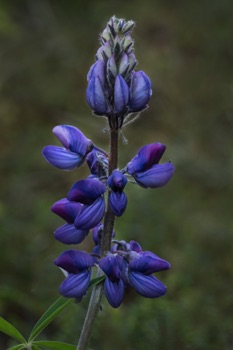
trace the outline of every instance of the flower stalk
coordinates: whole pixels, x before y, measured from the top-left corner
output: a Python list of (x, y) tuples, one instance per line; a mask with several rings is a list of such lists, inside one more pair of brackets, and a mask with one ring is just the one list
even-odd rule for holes
[[(101, 301), (103, 294), (103, 281), (93, 287), (87, 311), (77, 346), (77, 350), (85, 350), (90, 339), (93, 326), (93, 324), (97, 316), (101, 306)], [(108, 190), (107, 206), (107, 210), (104, 219), (104, 223), (103, 234), (101, 238), (100, 245), (100, 252), (101, 256), (105, 256), (108, 251), (110, 251), (112, 240), (112, 233), (114, 226), (115, 217), (112, 211), (111, 212), (109, 201), (110, 191)], [(109, 171), (109, 175), (111, 175), (112, 171), (117, 168), (118, 162), (118, 129), (112, 129), (110, 126), (110, 148)], [(99, 268), (96, 277), (100, 277), (103, 273)]]

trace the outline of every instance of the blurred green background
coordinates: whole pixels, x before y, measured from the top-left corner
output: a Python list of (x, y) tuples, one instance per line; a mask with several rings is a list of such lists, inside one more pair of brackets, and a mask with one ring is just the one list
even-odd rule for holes
[[(87, 166), (72, 172), (63, 172), (50, 166), (41, 156), (41, 149), (48, 144), (58, 144), (50, 129), (59, 124), (75, 124), (99, 146), (108, 149), (108, 135), (104, 133), (105, 119), (93, 117), (85, 99), (86, 75), (98, 48), (98, 35), (112, 15), (137, 21), (134, 33), (136, 53), (139, 63), (137, 69), (144, 70), (152, 79), (153, 93), (149, 108), (135, 124), (122, 131), (128, 143), (120, 143), (120, 168), (126, 164), (143, 144), (159, 141), (168, 145), (163, 161), (172, 160), (176, 167), (175, 176), (166, 187), (156, 190), (145, 190), (128, 185), (126, 191), (129, 201), (125, 216), (117, 220), (117, 238), (129, 240), (135, 238), (146, 250), (150, 250), (172, 263), (172, 269), (157, 275), (169, 287), (166, 297), (154, 300), (142, 298), (132, 291), (128, 292), (121, 307), (114, 311), (103, 301), (103, 310), (96, 321), (90, 348), (97, 350), (121, 349), (132, 350), (150, 349), (169, 350), (183, 349), (228, 350), (233, 349), (233, 219), (233, 47), (232, 43), (233, 23), (232, 18), (233, 4), (231, 0), (204, 0), (200, 1), (170, 0), (136, 0), (132, 1), (64, 0), (0, 0), (0, 56), (1, 62), (0, 93), (0, 168), (1, 189), (0, 210), (0, 314), (22, 330), (26, 336), (47, 307), (58, 297), (58, 288), (63, 278), (53, 261), (66, 247), (53, 239), (53, 231), (64, 222), (50, 212), (50, 205), (65, 195), (73, 182), (88, 175)], [(41, 339), (59, 340), (76, 343), (78, 338), (88, 301), (88, 296), (83, 302), (67, 309), (42, 335)], [(0, 334), (0, 349), (4, 350), (15, 342)], [(90, 249), (92, 243), (89, 236), (80, 249)]]

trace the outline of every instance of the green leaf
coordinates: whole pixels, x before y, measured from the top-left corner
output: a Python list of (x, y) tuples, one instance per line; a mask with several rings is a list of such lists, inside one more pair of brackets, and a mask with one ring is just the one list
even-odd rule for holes
[(34, 327), (33, 328), (29, 338), (29, 342), (36, 338), (49, 323), (66, 307), (73, 302), (73, 299), (67, 299), (63, 297), (60, 297), (49, 307), (38, 321)]
[(8, 350), (19, 350), (26, 349), (26, 345), (24, 344), (20, 344), (16, 345), (7, 349)]
[(33, 350), (41, 350), (41, 348), (36, 346), (36, 344), (35, 346), (33, 342), (32, 349)]
[(48, 348), (49, 349), (66, 350), (76, 350), (77, 346), (75, 345), (65, 343), (56, 341), (36, 341), (32, 343), (36, 345)]
[[(35, 325), (32, 330), (29, 338), (29, 342), (35, 339), (50, 322), (65, 308), (74, 301), (72, 300), (74, 299), (69, 299), (62, 297), (60, 297), (60, 298), (56, 300), (54, 304), (52, 304), (49, 308), (42, 316)], [(105, 279), (105, 275), (92, 279), (89, 285), (89, 288), (94, 286), (95, 285), (96, 285)]]
[(25, 342), (26, 344), (26, 341), (22, 334), (12, 325), (7, 321), (1, 317), (0, 318), (0, 331), (17, 340), (24, 343)]
[(104, 275), (99, 277), (98, 277), (91, 280), (88, 288), (92, 287), (93, 286), (98, 284), (106, 278), (106, 276)]

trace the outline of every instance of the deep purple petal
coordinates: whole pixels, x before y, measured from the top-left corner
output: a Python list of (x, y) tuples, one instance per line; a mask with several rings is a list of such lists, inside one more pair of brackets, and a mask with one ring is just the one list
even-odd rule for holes
[(154, 255), (155, 256), (149, 256), (143, 255), (143, 252), (139, 253), (140, 257), (138, 259), (134, 259), (130, 261), (129, 266), (130, 269), (136, 271), (140, 272), (147, 275), (151, 274), (158, 271), (165, 270), (170, 268), (170, 264), (167, 261), (160, 258)]
[(131, 111), (135, 112), (143, 110), (146, 106), (152, 94), (151, 85), (151, 83), (149, 77), (142, 71), (137, 71), (139, 72), (134, 72), (131, 82), (130, 89), (130, 94), (129, 107)]
[(64, 296), (68, 298), (79, 298), (85, 295), (87, 291), (90, 281), (91, 273), (86, 270), (78, 274), (71, 274), (64, 280), (60, 286), (60, 293)]
[(120, 278), (121, 274), (122, 267), (123, 261), (122, 257), (119, 255), (109, 254), (104, 258), (102, 258), (99, 262), (99, 266), (112, 281), (116, 281)]
[(105, 209), (105, 203), (104, 198), (100, 197), (91, 205), (84, 205), (76, 218), (74, 223), (77, 229), (84, 230), (88, 230), (94, 227), (99, 224), (102, 219), (104, 215)]
[(88, 233), (88, 231), (79, 230), (72, 224), (65, 224), (57, 229), (54, 233), (55, 238), (59, 241), (65, 244), (78, 244), (82, 242)]
[(44, 147), (42, 153), (46, 160), (52, 165), (60, 169), (69, 170), (73, 169), (78, 166), (82, 165), (83, 161), (84, 161), (83, 157), (79, 155), (76, 153), (70, 151), (65, 148), (56, 146), (49, 145)]
[(129, 99), (129, 88), (126, 82), (122, 76), (118, 74), (115, 80), (114, 91), (114, 111), (116, 114), (120, 114), (124, 112), (126, 109)]
[(166, 148), (166, 146), (160, 143), (152, 143), (154, 144), (149, 144), (144, 146), (139, 150), (137, 155), (127, 164), (127, 172), (131, 175), (132, 175), (137, 172), (143, 172), (147, 170), (159, 162)]
[(104, 285), (104, 289), (106, 297), (110, 305), (114, 308), (115, 308), (119, 307), (122, 302), (124, 294), (124, 284), (122, 280), (119, 280), (115, 282), (113, 282), (108, 278), (106, 278)]
[(62, 268), (66, 271), (70, 273), (76, 274), (94, 265), (95, 260), (92, 256), (85, 252), (72, 249), (66, 251), (59, 255), (55, 261), (54, 260), (54, 264)]
[(77, 128), (73, 126), (67, 125), (59, 125), (59, 126), (54, 127), (53, 132), (61, 142), (64, 146), (66, 148), (82, 157), (83, 157), (87, 154), (88, 150), (90, 151), (93, 145), (92, 141), (86, 138), (86, 136)]
[(114, 191), (123, 191), (124, 188), (127, 183), (127, 179), (125, 175), (123, 174), (118, 170), (114, 170), (110, 176), (109, 175), (108, 180), (107, 182), (109, 187)]
[(167, 290), (166, 286), (156, 278), (154, 276), (150, 275), (148, 276), (138, 272), (131, 271), (129, 274), (129, 280), (134, 289), (138, 292), (137, 293), (145, 297), (150, 298), (156, 298), (161, 296), (165, 294)]
[(75, 201), (80, 202), (84, 204), (91, 204), (106, 191), (106, 187), (103, 183), (96, 179), (84, 179), (86, 180), (81, 180), (76, 182), (72, 187), (68, 193), (67, 198), (71, 201)]
[(161, 187), (167, 184), (172, 177), (172, 176), (174, 172), (175, 168), (173, 164), (169, 162), (162, 164), (157, 164), (153, 166), (152, 167), (152, 168), (144, 172), (139, 172), (133, 175), (138, 184), (143, 187), (148, 188), (152, 188)]
[(93, 110), (96, 114), (103, 115), (107, 113), (108, 108), (103, 85), (99, 77), (97, 76), (93, 76), (90, 80), (86, 91), (86, 95), (87, 101), (89, 105)]
[(110, 195), (110, 207), (115, 216), (120, 217), (125, 212), (127, 205), (127, 197), (125, 193), (123, 192), (111, 192)]
[(81, 203), (73, 202), (70, 201), (65, 198), (62, 199), (54, 203), (51, 208), (51, 211), (59, 216), (65, 220), (69, 223), (73, 223), (76, 217), (80, 211), (83, 205)]

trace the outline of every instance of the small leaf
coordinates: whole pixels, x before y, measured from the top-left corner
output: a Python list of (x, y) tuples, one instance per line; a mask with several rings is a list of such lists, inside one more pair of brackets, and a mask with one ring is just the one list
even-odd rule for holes
[(91, 280), (88, 288), (92, 287), (93, 286), (98, 284), (103, 281), (106, 277), (105, 275), (98, 277)]
[(60, 297), (49, 307), (38, 321), (35, 326), (34, 326), (30, 335), (29, 340), (30, 341), (36, 338), (49, 323), (66, 307), (73, 302), (73, 299), (67, 299), (63, 297)]
[(19, 344), (17, 345), (16, 345), (7, 349), (8, 350), (21, 350), (26, 349), (26, 344)]
[(37, 341), (33, 342), (33, 345), (38, 345), (46, 348), (47, 349), (67, 350), (76, 350), (77, 346), (75, 345), (65, 343), (56, 341)]
[(12, 325), (7, 321), (1, 317), (0, 318), (0, 331), (17, 340), (24, 343), (25, 342), (26, 344), (26, 341), (22, 334)]
[(33, 344), (32, 346), (32, 350), (40, 350), (42, 349)]

